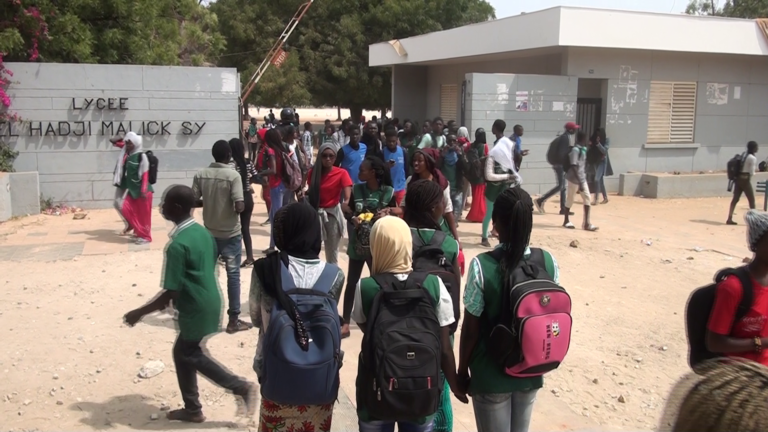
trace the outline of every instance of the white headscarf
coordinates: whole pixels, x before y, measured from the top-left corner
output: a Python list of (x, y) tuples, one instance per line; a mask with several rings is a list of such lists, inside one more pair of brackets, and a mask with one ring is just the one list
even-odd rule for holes
[(516, 172), (513, 156), (514, 152), (514, 145), (508, 137), (502, 136), (495, 144), (489, 155), (492, 159), (506, 170)]
[(457, 137), (460, 138), (465, 138), (469, 139), (469, 135), (468, 130), (467, 128), (462, 126), (458, 130)]
[[(143, 151), (143, 141), (141, 136), (132, 131), (127, 133), (123, 139), (124, 143), (131, 142), (135, 148), (129, 153), (127, 153), (126, 144), (122, 148), (114, 171), (113, 184), (118, 187), (122, 181), (124, 165), (126, 154), (131, 155)], [(142, 154), (139, 170), (139, 174), (140, 176), (149, 170), (149, 163), (146, 156)]]

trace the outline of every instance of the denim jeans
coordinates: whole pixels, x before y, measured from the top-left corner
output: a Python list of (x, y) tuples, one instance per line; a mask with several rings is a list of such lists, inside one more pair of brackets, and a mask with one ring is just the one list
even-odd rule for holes
[(544, 202), (553, 196), (559, 191), (560, 193), (560, 206), (561, 212), (564, 208), (566, 195), (565, 171), (563, 167), (564, 166), (556, 165), (552, 167), (555, 173), (557, 185), (538, 199), (542, 203)]
[(201, 340), (184, 340), (178, 337), (173, 347), (173, 358), (179, 386), (186, 410), (196, 414), (202, 411), (202, 406), (199, 400), (197, 377), (198, 372), (218, 385), (236, 394), (241, 395), (246, 394), (248, 382), (234, 375), (212, 359), (207, 356), (200, 345)]
[[(295, 196), (294, 192), (289, 190), (281, 183), (281, 184), (270, 189), (271, 205), (269, 216), (272, 228), (274, 225), (274, 216), (282, 207), (295, 201)], [(270, 250), (275, 247), (273, 231), (271, 227), (270, 232)]]
[(607, 200), (607, 193), (605, 187), (604, 178), (607, 166), (607, 160), (602, 160), (597, 166), (595, 180), (596, 187), (593, 193), (597, 194), (596, 199), (602, 193), (603, 198)]
[(453, 212), (455, 220), (457, 223), (460, 221), (461, 217), (464, 207), (464, 194), (462, 190), (456, 190), (458, 191), (450, 190), (450, 196), (453, 208)]
[(227, 288), (229, 307), (227, 312), (229, 316), (230, 320), (237, 319), (240, 314), (241, 303), (240, 298), (241, 291), (240, 280), (240, 267), (242, 251), (242, 235), (237, 236), (225, 239), (215, 238), (218, 252), (217, 257), (223, 257), (225, 262), (227, 277)]
[(528, 391), (516, 392), (505, 394), (485, 394), (472, 396), (472, 400), (476, 422), (477, 432), (528, 432), (534, 404), (538, 389)]
[(359, 428), (359, 432), (394, 432), (396, 423), (398, 428), (398, 432), (432, 432), (433, 428), (433, 420), (423, 425), (417, 425), (412, 423), (406, 422), (382, 421), (373, 421), (365, 422), (359, 421), (358, 424)]

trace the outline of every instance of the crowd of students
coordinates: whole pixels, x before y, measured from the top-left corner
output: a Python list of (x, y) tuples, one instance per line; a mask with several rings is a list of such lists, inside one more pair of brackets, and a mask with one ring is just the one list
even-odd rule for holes
[[(248, 417), (256, 413), (256, 384), (236, 376), (210, 358), (202, 348), (206, 337), (219, 330), (222, 300), (216, 284), (215, 263), (222, 259), (227, 272), (227, 333), (259, 328), (259, 338), (253, 364), (261, 389), (260, 431), (330, 430), (343, 360), (342, 339), (349, 336), (352, 319), (363, 333), (355, 385), (359, 431), (452, 431), (452, 395), (463, 404), (472, 399), (477, 432), (527, 431), (544, 374), (560, 365), (570, 339), (570, 300), (560, 286), (557, 260), (547, 251), (530, 247), (534, 208), (542, 210), (547, 195), (535, 201), (520, 185), (522, 127), (516, 126), (512, 138), (505, 137), (506, 123), (496, 120), (490, 133), (497, 139), (489, 152), (483, 129), (469, 142), (467, 131), (450, 124), (445, 134), (441, 118), (435, 118), (419, 140), (414, 122), (406, 121), (400, 130), (395, 120), (384, 127), (384, 141), (374, 121), (361, 126), (348, 120), (329, 140), (321, 140), (315, 161), (297, 138), (293, 116), (283, 111), (279, 127), (256, 130), (258, 154), (248, 156), (241, 140), (217, 141), (212, 148), (213, 163), (196, 174), (191, 186), (176, 185), (166, 189), (160, 210), (175, 226), (166, 250), (161, 293), (150, 303), (125, 315), (125, 321), (133, 327), (146, 314), (172, 306), (178, 311), (179, 335), (172, 351), (185, 408), (168, 412), (168, 419), (199, 423), (205, 420), (197, 392), (198, 372), (243, 400)], [(739, 310), (746, 288), (742, 278), (730, 276), (719, 283), (707, 327), (706, 346), (713, 352), (768, 365), (765, 353), (768, 280), (768, 214), (752, 211), (746, 214), (749, 246), (756, 256), (743, 271), (748, 272), (752, 302), (744, 314)], [(568, 170), (552, 165), (567, 193), (563, 203), (564, 226), (569, 227), (573, 197), (578, 191), (584, 200), (584, 230), (596, 231), (589, 218), (591, 196), (585, 172), (589, 149), (586, 136), (568, 125), (563, 140), (568, 160), (558, 159)], [(464, 204), (465, 179), (478, 180), (473, 171), (485, 182), (470, 181), (474, 200), (485, 204), (472, 209), (482, 217), (484, 245), (492, 229), (500, 244), (471, 260), (463, 283), (463, 251), (456, 227)], [(510, 293), (534, 294), (524, 310), (551, 304), (560, 311), (547, 317), (546, 331), (540, 330), (548, 349), (538, 364), (522, 354), (533, 345), (523, 339), (532, 336), (524, 316), (511, 316)], [(253, 207), (251, 184), (262, 182), (270, 192), (271, 245), (264, 258), (254, 260), (248, 228)], [(152, 201), (148, 185), (142, 181), (141, 138), (129, 133), (123, 140), (127, 165), (138, 184), (121, 183)], [(691, 392), (676, 420), (680, 431), (706, 426), (698, 420), (701, 398), (723, 399), (723, 392)], [(251, 324), (240, 319), (240, 269), (254, 265), (249, 297)], [(337, 266), (340, 239), (347, 235), (349, 264), (346, 273)], [(757, 376), (766, 373), (760, 368), (726, 365), (730, 374)], [(701, 384), (717, 389), (729, 384), (710, 373)], [(734, 409), (721, 403), (707, 417), (731, 415)], [(453, 354), (454, 334), (462, 321), (458, 360)], [(193, 221), (192, 210), (202, 206), (204, 228)], [(362, 278), (363, 266), (368, 266), (370, 277)], [(242, 244), (246, 245), (246, 259), (241, 262)], [(520, 288), (533, 280), (537, 288)], [(325, 260), (319, 256), (324, 243)], [(761, 430), (749, 427), (732, 430)]]

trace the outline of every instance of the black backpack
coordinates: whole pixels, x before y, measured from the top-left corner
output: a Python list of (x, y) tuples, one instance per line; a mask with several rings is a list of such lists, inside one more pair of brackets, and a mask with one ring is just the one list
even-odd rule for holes
[(480, 153), (477, 149), (470, 145), (469, 149), (464, 153), (466, 159), (464, 172), (463, 174), (471, 184), (476, 185), (484, 182), (484, 170), (485, 156), (480, 154)]
[(425, 243), (418, 230), (412, 230), (413, 256), (413, 262), (412, 267), (414, 272), (421, 272), (433, 275), (441, 279), (450, 294), (453, 304), (455, 321), (450, 327), (452, 334), (457, 330), (460, 319), (461, 308), (460, 310), (460, 295), (461, 285), (454, 272), (453, 263), (446, 258), (442, 248), (442, 244), (446, 237), (446, 233), (436, 229), (429, 243)]
[(727, 170), (728, 180), (732, 181), (737, 179), (740, 174), (742, 170), (744, 161), (746, 157), (746, 154), (737, 154), (727, 162)]
[(149, 164), (149, 172), (148, 179), (150, 184), (155, 184), (157, 180), (158, 168), (159, 162), (158, 158), (154, 155), (152, 151), (147, 151), (143, 154), (145, 154), (148, 160)]
[(441, 363), (441, 329), (436, 312), (434, 299), (422, 285), (428, 275), (424, 273), (411, 273), (404, 283), (391, 274), (383, 274), (372, 277), (381, 288), (374, 298), (367, 322), (367, 331), (364, 335), (361, 349), (362, 372), (361, 385), (357, 389), (371, 417), (386, 421), (416, 421), (437, 412), (443, 386), (440, 379)]
[(567, 144), (563, 145), (563, 140), (567, 140), (566, 131), (564, 133), (558, 136), (550, 143), (546, 156), (548, 164), (555, 166), (559, 165), (562, 166), (568, 165), (568, 153), (571, 147)]
[(724, 280), (727, 276), (734, 275), (738, 277), (741, 283), (743, 291), (741, 301), (736, 311), (734, 324), (746, 316), (752, 305), (754, 297), (753, 286), (747, 267), (743, 266), (738, 268), (727, 268), (720, 271), (715, 275), (713, 283), (697, 289), (690, 296), (686, 306), (686, 332), (689, 348), (689, 365), (695, 371), (701, 363), (714, 358), (723, 357), (722, 353), (713, 353), (707, 349), (706, 340), (707, 327), (711, 311), (714, 305), (716, 289), (718, 284)]

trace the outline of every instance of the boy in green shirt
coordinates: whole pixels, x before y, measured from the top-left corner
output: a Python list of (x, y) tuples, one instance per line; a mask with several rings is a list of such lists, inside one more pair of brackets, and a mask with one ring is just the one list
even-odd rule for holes
[(187, 422), (200, 423), (205, 421), (198, 395), (197, 371), (223, 388), (228, 389), (243, 400), (249, 417), (255, 413), (256, 389), (254, 385), (234, 375), (207, 356), (200, 346), (204, 338), (220, 331), (222, 301), (215, 274), (216, 256), (217, 250), (213, 238), (207, 229), (196, 223), (190, 214), (196, 203), (194, 193), (188, 186), (176, 185), (166, 191), (161, 207), (162, 215), (176, 225), (169, 235), (171, 239), (166, 248), (162, 284), (163, 290), (154, 300), (142, 307), (129, 312), (123, 318), (131, 328), (147, 314), (165, 309), (172, 299), (179, 313), (179, 335), (173, 347), (173, 356), (178, 380), (185, 408), (168, 412), (167, 419)]

